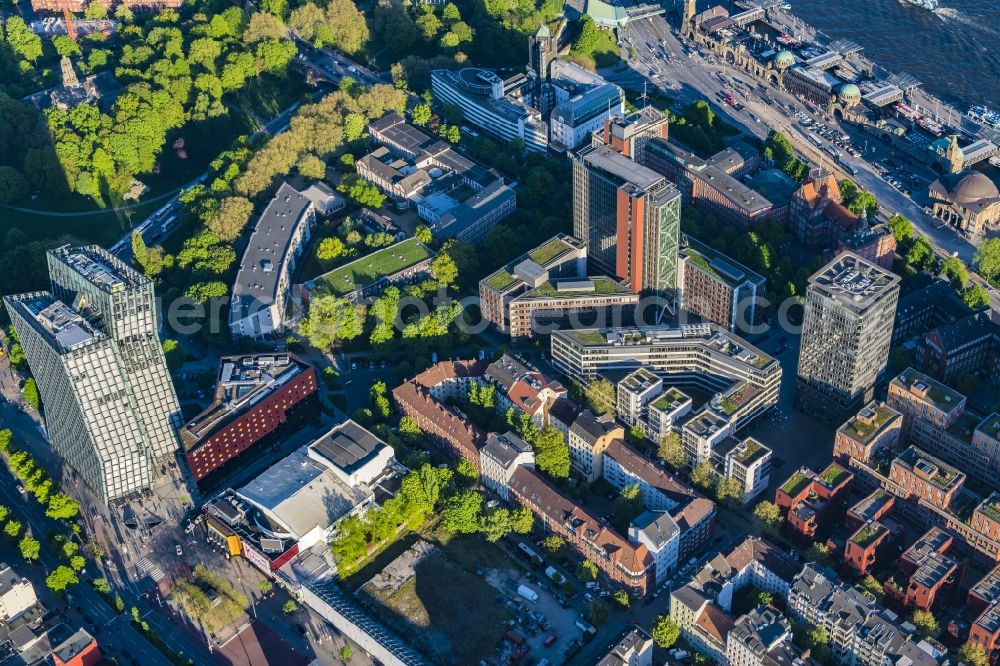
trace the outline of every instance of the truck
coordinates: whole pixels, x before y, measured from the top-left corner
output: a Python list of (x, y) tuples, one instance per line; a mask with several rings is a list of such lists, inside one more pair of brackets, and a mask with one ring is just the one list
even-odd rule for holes
[(537, 592), (531, 588), (523, 584), (519, 585), (519, 586), (517, 591), (518, 595), (524, 598), (533, 603), (537, 602), (539, 596)]
[(524, 639), (522, 636), (512, 629), (511, 629), (506, 632), (505, 637), (506, 639), (515, 645), (519, 646), (524, 643)]

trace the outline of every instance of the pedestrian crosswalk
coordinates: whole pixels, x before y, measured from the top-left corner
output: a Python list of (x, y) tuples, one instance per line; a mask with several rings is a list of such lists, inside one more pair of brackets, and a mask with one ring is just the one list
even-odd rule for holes
[(153, 564), (148, 558), (145, 557), (138, 561), (136, 565), (139, 572), (144, 575), (148, 575), (154, 582), (158, 582), (165, 577), (165, 574), (161, 568)]

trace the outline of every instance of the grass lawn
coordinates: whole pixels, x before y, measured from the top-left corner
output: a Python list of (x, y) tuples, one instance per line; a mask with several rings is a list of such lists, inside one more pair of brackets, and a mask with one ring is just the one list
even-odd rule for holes
[(598, 68), (605, 68), (615, 66), (620, 59), (621, 50), (617, 44), (613, 33), (606, 30), (598, 30), (599, 38), (599, 42), (592, 55)]
[(348, 263), (314, 279), (313, 283), (316, 288), (337, 296), (341, 296), (371, 284), (386, 276), (392, 275), (411, 267), (432, 256), (433, 253), (416, 239), (411, 238), (379, 250)]
[(235, 102), (261, 119), (269, 119), (274, 117), (310, 90), (300, 76), (294, 75), (281, 76), (269, 74), (264, 74), (254, 79), (248, 80), (246, 85), (232, 95)]

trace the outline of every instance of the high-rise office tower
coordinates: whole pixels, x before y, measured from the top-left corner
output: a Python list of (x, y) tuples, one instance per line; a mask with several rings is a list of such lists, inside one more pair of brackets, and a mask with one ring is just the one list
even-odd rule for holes
[(628, 282), (633, 292), (663, 297), (672, 301), (676, 292), (680, 218), (680, 194), (676, 187), (659, 174), (623, 156), (608, 146), (592, 146), (581, 150), (573, 161), (574, 235), (588, 243), (588, 260), (594, 271), (607, 273)]
[(842, 253), (812, 276), (807, 288), (797, 380), (796, 403), (800, 409), (824, 421), (838, 424), (855, 414), (874, 397), (874, 387), (887, 365), (899, 288), (898, 276), (852, 253)]
[(60, 248), (48, 253), (52, 291), (5, 297), (5, 302), (45, 404), (46, 424), (53, 447), (107, 503), (149, 487), (154, 461), (173, 454), (178, 448), (176, 429), (181, 425), (181, 414), (157, 334), (157, 320), (152, 282), (98, 247)]

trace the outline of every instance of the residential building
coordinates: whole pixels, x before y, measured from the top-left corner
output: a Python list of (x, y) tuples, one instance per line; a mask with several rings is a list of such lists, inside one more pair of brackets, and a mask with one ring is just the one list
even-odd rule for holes
[(1000, 491), (994, 491), (975, 508), (970, 525), (978, 532), (993, 540), (1000, 540)]
[(319, 409), (316, 374), (313, 368), (294, 356), (286, 354), (231, 356), (221, 358), (212, 404), (186, 424), (179, 432), (189, 467), (196, 481), (201, 481), (213, 472), (266, 441), (315, 417)]
[(952, 324), (945, 325), (923, 334), (918, 341), (915, 354), (917, 364), (943, 381), (949, 381), (960, 373), (974, 373), (985, 369), (992, 378), (996, 378), (1000, 361), (998, 350), (1000, 346), (1000, 322), (992, 309), (971, 315)]
[(553, 280), (586, 277), (586, 266), (587, 248), (585, 243), (571, 236), (560, 233), (539, 246), (514, 260), (479, 282), (480, 308), (484, 319), (494, 324), (502, 332), (511, 334), (511, 304), (521, 296)]
[(259, 217), (242, 258), (232, 291), (229, 318), (229, 326), (232, 336), (259, 339), (284, 333), (292, 278), (297, 262), (309, 240), (316, 216), (315, 207), (312, 201), (286, 183), (282, 183), (275, 195)]
[(995, 663), (996, 658), (1000, 655), (1000, 565), (993, 569), (969, 591), (967, 610), (976, 618), (970, 626), (969, 639), (982, 647), (990, 659), (990, 663)]
[(655, 569), (654, 586), (659, 587), (678, 566), (681, 540), (681, 529), (669, 512), (645, 511), (631, 521), (628, 531), (628, 538), (633, 543), (644, 545), (652, 556)]
[(973, 314), (972, 310), (965, 304), (948, 281), (935, 277), (926, 283), (899, 297), (893, 331), (893, 346), (899, 345), (936, 328), (954, 323)]
[(633, 593), (642, 596), (651, 588), (653, 577), (653, 559), (645, 545), (632, 543), (608, 527), (602, 519), (565, 496), (538, 472), (530, 467), (520, 466), (514, 472), (510, 481), (510, 493), (519, 503), (531, 509), (541, 522), (544, 529), (560, 536), (583, 557), (591, 561), (611, 580)]
[(845, 547), (843, 556), (845, 564), (858, 576), (865, 576), (870, 572), (877, 559), (881, 560), (890, 546), (894, 541), (896, 535), (888, 522), (872, 521), (857, 529), (847, 541)]
[(453, 105), (461, 109), (463, 118), (468, 122), (484, 130), (505, 143), (515, 139), (523, 140), (526, 150), (545, 152), (548, 146), (548, 126), (539, 110), (524, 103), (517, 94), (529, 81), (523, 76), (503, 79), (494, 72), (477, 68), (464, 68), (459, 70), (432, 70), (431, 75), (431, 88), (435, 99), (440, 103)]
[[(832, 173), (816, 171), (805, 180), (800, 188), (792, 197), (789, 215), (789, 229), (793, 238), (800, 243), (808, 247), (821, 248), (832, 248), (844, 234), (853, 234), (858, 228), (860, 220), (858, 216), (842, 205), (842, 196), (835, 177)], [(881, 262), (870, 260), (870, 262), (881, 266)], [(886, 270), (891, 269), (891, 261), (889, 266), (882, 266)]]
[(598, 662), (596, 666), (653, 666), (653, 641), (650, 635), (636, 625)]
[(668, 117), (651, 105), (643, 108), (627, 116), (617, 115), (605, 120), (602, 128), (594, 132), (592, 140), (595, 145), (608, 145), (622, 155), (644, 165), (645, 146), (651, 138), (667, 139), (669, 128)]
[(845, 507), (845, 503), (854, 475), (835, 461), (818, 474), (807, 468), (802, 468), (794, 473), (776, 490), (774, 502), (786, 517), (791, 528), (801, 539), (810, 540), (815, 538), (818, 531), (827, 528)]
[(895, 503), (895, 497), (879, 488), (872, 492), (849, 509), (847, 513), (846, 522), (848, 529), (856, 531), (866, 524), (881, 521), (890, 513)]
[(925, 611), (931, 611), (940, 597), (949, 586), (956, 582), (958, 567), (957, 562), (946, 554), (954, 541), (954, 537), (938, 527), (932, 527), (901, 555), (898, 562), (899, 571), (906, 582), (903, 601), (905, 607)]
[(32, 583), (26, 578), (19, 575), (8, 565), (0, 562), (0, 620), (8, 623), (14, 620), (35, 606), (38, 602)]
[(886, 225), (882, 224), (877, 224), (865, 229), (845, 232), (841, 235), (833, 254), (838, 254), (844, 251), (849, 251), (886, 270), (892, 270), (895, 257), (896, 243), (895, 238)]
[(592, 382), (600, 373), (627, 372), (641, 366), (649, 368), (674, 386), (730, 394), (723, 408), (736, 417), (736, 429), (741, 428), (753, 418), (776, 404), (782, 369), (778, 361), (715, 324), (698, 324), (675, 327), (665, 326), (637, 328), (562, 330), (551, 335), (551, 356), (553, 365), (567, 376), (584, 383)]
[(479, 451), (486, 443), (487, 435), (483, 430), (444, 403), (446, 399), (466, 400), (471, 383), (480, 381), (485, 371), (485, 365), (477, 362), (443, 361), (431, 367), (393, 390), (393, 400), (396, 407), (403, 415), (414, 417), (428, 441), (440, 446), (455, 459), (464, 458), (478, 467), (479, 463)]
[(851, 253), (842, 253), (812, 276), (807, 288), (797, 380), (796, 401), (799, 408), (821, 420), (841, 423), (874, 398), (874, 388), (887, 364), (894, 316), (899, 289), (899, 277)]
[(689, 645), (702, 655), (719, 664), (726, 664), (726, 648), (729, 634), (735, 625), (732, 619), (704, 592), (692, 585), (685, 585), (677, 589), (671, 591), (670, 616), (681, 630), (681, 635)]
[[(134, 12), (157, 11), (164, 9), (178, 9), (183, 5), (182, 0), (100, 0), (99, 4), (109, 10), (118, 6), (126, 7)], [(67, 4), (57, 0), (32, 0), (31, 4), (33, 11), (59, 13), (66, 9), (74, 13), (83, 14), (88, 4), (82, 0), (71, 0)]]
[(873, 401), (839, 427), (835, 434), (833, 457), (843, 461), (849, 458), (856, 458), (867, 463), (875, 455), (894, 450), (899, 442), (904, 417), (897, 411), (883, 402)]
[(996, 421), (993, 415), (982, 419), (970, 412), (961, 415), (950, 427), (946, 428), (919, 417), (914, 420), (909, 442), (930, 454), (960, 469), (970, 477), (992, 486), (1000, 486), (1000, 459), (997, 454)]
[(489, 365), (483, 375), (483, 382), (488, 383), (495, 387), (495, 396), (498, 412), (505, 413), (511, 407), (531, 417), (534, 423), (540, 428), (546, 426), (548, 409), (558, 400), (567, 396), (568, 391), (561, 383), (547, 376), (515, 356), (504, 354), (500, 359)]
[(944, 429), (951, 428), (964, 413), (966, 402), (965, 396), (911, 367), (907, 369), (889, 382), (886, 404), (903, 415), (902, 432), (904, 439), (909, 439), (915, 421), (919, 419)]
[(114, 341), (118, 360), (128, 384), (153, 454), (157, 458), (172, 457), (178, 448), (176, 430), (181, 424), (180, 408), (166, 363), (159, 334), (160, 328), (153, 282), (99, 246), (72, 247), (64, 246), (46, 253), (52, 293), (55, 298), (71, 306)]
[(947, 509), (961, 490), (966, 478), (964, 473), (952, 466), (926, 453), (914, 446), (910, 446), (892, 461), (888, 477), (906, 493), (905, 498), (910, 500), (921, 499), (941, 509)]
[(665, 437), (671, 433), (676, 431), (684, 417), (691, 412), (693, 402), (689, 395), (670, 385), (658, 397), (647, 404), (645, 415), (638, 420), (638, 424), (647, 438), (657, 444)]
[[(120, 347), (112, 337), (94, 326), (79, 313), (45, 291), (4, 297), (4, 301), (45, 405), (47, 431), (54, 450), (104, 502), (109, 503), (151, 487), (154, 462), (177, 448), (176, 439), (151, 440), (150, 434), (156, 434), (158, 423), (153, 420), (146, 429), (147, 414), (169, 425), (179, 412), (169, 376), (163, 375), (166, 386), (149, 383), (131, 383)], [(141, 409), (139, 396), (148, 387), (156, 401), (145, 414)]]
[(588, 409), (582, 409), (569, 427), (566, 440), (569, 449), (571, 468), (590, 484), (603, 476), (603, 454), (612, 441), (624, 438), (624, 429), (608, 414), (597, 416)]
[(742, 330), (746, 331), (759, 324), (763, 315), (763, 307), (759, 307), (766, 288), (766, 281), (763, 277), (741, 264), (688, 236), (683, 236), (680, 250), (678, 307), (732, 331)]
[(486, 443), (480, 453), (481, 481), (484, 486), (496, 494), (505, 501), (510, 501), (509, 482), (515, 470), (522, 465), (530, 467), (534, 465), (534, 453), (531, 445), (512, 432), (502, 434), (492, 433), (488, 434)]
[(636, 425), (647, 409), (648, 404), (663, 392), (663, 380), (651, 371), (645, 368), (638, 368), (619, 381), (616, 386), (616, 411), (619, 419), (627, 425), (632, 426)]
[(769, 485), (772, 453), (770, 449), (751, 437), (740, 439), (733, 437), (730, 442), (724, 443), (720, 448), (720, 454), (723, 450), (724, 460), (723, 466), (725, 478), (739, 482), (742, 492), (742, 502), (746, 504), (766, 490)]
[(979, 581), (970, 588), (966, 606), (967, 610), (976, 615), (980, 614), (994, 604), (1000, 604), (1000, 564), (993, 568)]
[(552, 280), (543, 282), (510, 301), (509, 308), (510, 334), (514, 340), (525, 340), (566, 327), (619, 325), (633, 322), (635, 309), (639, 304), (639, 295), (631, 291), (628, 285), (604, 276), (594, 276), (581, 279)]
[(662, 378), (647, 368), (642, 367), (630, 373), (618, 383), (616, 389), (618, 419), (629, 426), (638, 426), (646, 437), (656, 443), (673, 431), (683, 417), (690, 412), (692, 403), (691, 398), (678, 389), (671, 387), (664, 388)]
[(726, 657), (729, 666), (810, 666), (815, 663), (808, 653), (792, 643), (791, 623), (777, 610), (771, 606), (762, 606), (739, 618), (728, 635)]
[(683, 424), (681, 428), (681, 441), (687, 460), (687, 466), (693, 468), (703, 463), (712, 461), (713, 453), (722, 449), (723, 445), (731, 436), (734, 431), (731, 421), (723, 414), (706, 406)]
[(680, 229), (680, 196), (678, 190), (661, 175), (628, 159), (607, 146), (595, 147), (591, 146), (579, 151), (573, 161), (573, 187), (574, 235), (587, 243), (589, 264), (595, 272), (611, 275), (619, 280), (627, 281), (632, 292), (661, 298), (672, 303), (677, 286), (677, 253)]
[(442, 238), (454, 238), (476, 244), (498, 223), (516, 209), (516, 195), (496, 171), (482, 166), (458, 153), (446, 142), (428, 135), (408, 123), (399, 114), (390, 113), (368, 125), (369, 134), (380, 146), (356, 162), (358, 176), (368, 181), (393, 198), (399, 208), (415, 207), (420, 218), (427, 222), (435, 236)]
[(84, 629), (80, 628), (67, 639), (53, 648), (51, 656), (54, 666), (97, 666), (103, 662), (103, 657), (96, 639)]

